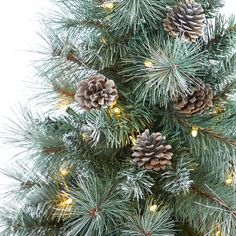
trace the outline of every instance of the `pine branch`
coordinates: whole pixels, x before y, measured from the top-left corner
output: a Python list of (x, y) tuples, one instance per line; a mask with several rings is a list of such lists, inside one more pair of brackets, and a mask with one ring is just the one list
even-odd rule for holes
[(165, 6), (171, 1), (166, 1), (158, 0), (160, 1), (148, 0), (136, 0), (132, 1), (128, 0), (128, 1), (121, 0), (116, 4), (114, 10), (108, 15), (106, 23), (110, 25), (111, 30), (115, 31), (119, 35), (123, 35), (129, 33), (136, 34), (137, 32), (142, 31), (147, 27), (154, 30), (158, 30), (160, 25), (160, 21), (163, 17), (165, 10)]
[(121, 176), (120, 184), (120, 191), (122, 192), (125, 199), (130, 199), (139, 201), (141, 199), (145, 199), (145, 198), (148, 194), (152, 194), (152, 192), (151, 188), (154, 184), (154, 179), (150, 176), (148, 175), (147, 171), (143, 170), (138, 170), (133, 168), (129, 168), (131, 169), (124, 170), (119, 173), (118, 172), (118, 176)]
[(163, 185), (162, 189), (167, 192), (174, 194), (186, 193), (187, 194), (190, 190), (191, 187), (193, 183), (193, 181), (190, 175), (193, 170), (194, 166), (193, 160), (192, 160), (188, 157), (190, 153), (186, 153), (181, 155), (181, 158), (179, 157), (173, 169), (169, 170), (162, 174), (162, 178), (161, 181)]
[[(158, 205), (151, 201), (148, 201), (146, 204), (144, 209), (139, 208), (136, 212), (131, 214), (126, 217), (125, 229), (123, 231), (124, 235), (128, 235), (137, 236), (135, 235), (146, 236), (156, 235), (161, 236), (173, 236), (175, 232), (173, 228), (174, 227), (174, 223), (172, 219), (171, 218), (171, 211), (167, 209), (167, 208), (160, 205)], [(155, 207), (154, 211), (151, 211), (151, 206), (155, 206)]]
[(98, 0), (95, 1), (85, 0), (82, 2), (80, 2), (72, 0), (67, 0), (69, 1), (55, 1), (54, 7), (53, 12), (54, 10), (54, 14), (53, 16), (49, 21), (49, 22), (55, 24), (53, 25), (58, 25), (63, 28), (64, 26), (64, 30), (68, 27), (76, 27), (80, 26), (81, 21), (83, 25), (88, 26), (99, 27), (103, 27), (103, 23), (99, 20), (106, 16), (106, 13), (105, 13), (103, 8), (101, 7), (103, 2)]
[[(6, 202), (5, 199), (1, 199), (5, 202), (5, 204), (0, 215), (0, 227), (1, 235), (21, 235), (23, 236), (27, 234), (34, 236), (39, 235), (43, 235), (50, 232), (50, 235), (57, 235), (59, 234), (61, 222), (55, 221), (53, 216), (55, 211), (53, 203), (57, 197), (57, 193), (59, 189), (63, 188), (62, 184), (55, 184), (52, 179), (42, 175), (41, 173), (29, 173), (29, 171), (26, 167), (26, 165), (20, 165), (15, 167), (15, 171), (14, 175), (6, 171), (5, 171), (8, 176), (18, 182), (15, 187), (10, 193), (9, 191), (7, 196), (9, 201), (10, 202)], [(9, 214), (2, 214), (6, 212)]]
[(191, 188), (193, 192), (198, 194), (205, 198), (206, 198), (213, 202), (217, 204), (221, 207), (227, 211), (235, 217), (236, 217), (236, 210), (231, 210), (231, 208), (221, 199), (217, 198), (217, 197), (212, 195), (209, 193), (205, 192), (197, 187), (198, 186), (193, 185)]
[(14, 235), (20, 236), (31, 235), (33, 236), (50, 234), (50, 235), (54, 236), (63, 235), (60, 229), (61, 225), (57, 223), (53, 222), (49, 222), (43, 218), (41, 216), (41, 218), (37, 216), (28, 208), (29, 209), (24, 209), (24, 211), (20, 210), (19, 213), (12, 209), (11, 211), (4, 209), (2, 210), (5, 210), (4, 215), (2, 211), (1, 213), (1, 217), (0, 221), (1, 221), (0, 229), (1, 235), (5, 236)]
[(74, 201), (74, 209), (72, 217), (69, 219), (65, 229), (68, 236), (81, 235), (100, 235), (111, 234), (115, 229), (114, 223), (118, 221), (121, 222), (125, 215), (127, 211), (127, 201), (121, 198), (117, 188), (117, 182), (112, 180), (107, 179), (103, 180), (98, 178), (93, 174), (84, 179), (85, 178), (80, 178), (78, 183), (78, 187), (71, 190), (71, 196)]
[(209, 54), (209, 56), (208, 54), (209, 59), (218, 61), (223, 59), (225, 58), (229, 58), (231, 54), (235, 51), (234, 48), (235, 43), (236, 39), (236, 34), (235, 19), (233, 16), (227, 20), (226, 21), (222, 15), (217, 15), (214, 21), (214, 25), (213, 25), (212, 21), (208, 22), (207, 34), (207, 41), (205, 47), (204, 45), (205, 50), (208, 50)]
[(215, 140), (218, 141), (224, 145), (226, 145), (230, 147), (235, 148), (236, 146), (236, 140), (234, 139), (229, 138), (225, 136), (221, 133), (217, 132), (214, 132), (212, 129), (208, 128), (204, 128), (200, 127), (197, 125), (193, 123), (189, 122), (186, 120), (180, 118), (180, 117), (178, 118), (177, 119), (178, 123), (180, 124), (188, 130), (189, 130), (193, 127), (197, 127), (199, 128), (199, 132), (202, 133), (203, 136), (207, 136), (206, 135)]
[(105, 29), (109, 28), (109, 26), (102, 23), (101, 22), (101, 21), (84, 20), (80, 21), (74, 20), (66, 20), (66, 21), (64, 25), (64, 27), (62, 24), (62, 27), (68, 28), (73, 27), (83, 26), (90, 27), (101, 28)]
[(18, 122), (12, 121), (12, 125), (8, 129), (8, 134), (6, 137), (6, 141), (20, 148), (24, 153), (29, 152), (29, 155), (25, 159), (33, 161), (34, 170), (39, 170), (42, 172), (57, 172), (60, 168), (62, 164), (68, 165), (69, 166), (78, 163), (78, 155), (86, 157), (88, 152), (86, 143), (83, 140), (82, 133), (84, 132), (78, 129), (82, 124), (75, 120), (63, 119), (56, 121), (40, 117), (35, 117), (28, 111), (24, 109), (23, 118), (19, 118)]
[(75, 91), (71, 92), (63, 88), (57, 87), (56, 83), (54, 86), (54, 90), (59, 94), (62, 96), (63, 96), (74, 99)]
[[(235, 154), (235, 134), (230, 131), (234, 131), (234, 125), (232, 125), (232, 114), (229, 109), (229, 118), (225, 115), (222, 114), (221, 120), (219, 120), (219, 117), (210, 115), (206, 116), (193, 117), (188, 119), (175, 113), (170, 114), (166, 112), (163, 115), (161, 124), (165, 130), (175, 130), (180, 140), (182, 140), (189, 146), (191, 155), (198, 160), (202, 168), (210, 172), (214, 171), (218, 173), (217, 178), (221, 179), (225, 179), (228, 169), (229, 163), (233, 158)], [(195, 138), (191, 135), (192, 127), (198, 127), (198, 134)]]
[(39, 173), (38, 174), (35, 170), (31, 170), (31, 168), (28, 164), (21, 161), (21, 163), (16, 162), (1, 168), (0, 173), (9, 178), (9, 182), (5, 187), (2, 192), (2, 199), (4, 202), (7, 200), (6, 204), (8, 204), (14, 202), (18, 203), (18, 205), (20, 201), (22, 203), (27, 194), (33, 189), (37, 187), (39, 187), (45, 185), (47, 180)]
[(225, 136), (221, 133), (219, 133), (215, 132), (210, 129), (203, 129), (202, 131), (203, 135), (204, 133), (208, 135), (214, 139), (218, 140), (219, 141), (224, 145), (226, 144), (227, 146), (231, 146), (232, 148), (236, 148), (236, 139), (231, 139)]
[(192, 186), (192, 190), (188, 195), (188, 197), (184, 196), (176, 196), (171, 200), (171, 204), (174, 208), (177, 219), (183, 222), (187, 222), (195, 231), (200, 233), (207, 234), (214, 232), (216, 227), (219, 227), (223, 235), (234, 235), (236, 231), (235, 223), (236, 223), (235, 211), (236, 207), (235, 202), (235, 193), (233, 188), (224, 186), (220, 184), (213, 181), (214, 175), (210, 175), (200, 171), (194, 175), (194, 185)]
[[(126, 66), (121, 73), (129, 80), (133, 80), (136, 85), (135, 91), (138, 99), (144, 102), (148, 102), (152, 105), (159, 104), (166, 107), (175, 96), (185, 96), (191, 92), (194, 86), (199, 83), (197, 76), (202, 75), (202, 68), (204, 55), (199, 49), (199, 45), (188, 45), (178, 40), (164, 42), (160, 39), (152, 43), (149, 39), (145, 38), (147, 42), (146, 46), (142, 46), (141, 48), (137, 41), (136, 47), (132, 48), (132, 55), (123, 60)], [(146, 65), (147, 60), (150, 65)]]
[(227, 99), (228, 95), (232, 92), (233, 92), (232, 90), (236, 88), (236, 76), (235, 79), (233, 81), (224, 83), (223, 85), (223, 89), (222, 87), (221, 90), (218, 94), (214, 99), (217, 100), (219, 100), (223, 98), (224, 100), (224, 98)]
[(62, 147), (43, 147), (42, 152), (43, 152), (49, 155), (52, 154), (59, 154), (65, 151), (65, 147), (64, 146)]
[(57, 65), (58, 68), (56, 70), (48, 72), (48, 77), (43, 77), (43, 83), (41, 79), (36, 83), (32, 84), (30, 87), (35, 90), (36, 95), (32, 98), (36, 101), (39, 106), (45, 106), (49, 109), (54, 110), (60, 108), (60, 104), (66, 103), (68, 106), (73, 105), (74, 101), (74, 95), (76, 92), (76, 87), (77, 83), (81, 80), (89, 77), (95, 74), (95, 71), (82, 69), (78, 69), (70, 74), (64, 73), (63, 70), (65, 69), (63, 66)]
[(210, 18), (214, 17), (217, 13), (224, 5), (222, 0), (207, 0), (209, 1), (202, 0), (198, 0), (199, 3), (201, 3), (204, 9), (204, 12), (208, 18)]
[(121, 111), (119, 115), (115, 114), (112, 109), (108, 110), (104, 109), (87, 112), (77, 114), (71, 108), (66, 111), (71, 114), (87, 128), (87, 132), (89, 137), (90, 143), (94, 147), (98, 145), (104, 148), (119, 148), (127, 146), (130, 142), (130, 136), (135, 133), (140, 132), (148, 125), (149, 125), (154, 121), (155, 117), (154, 113), (150, 110), (143, 106), (134, 99), (132, 94), (130, 93), (130, 97), (125, 97), (120, 99), (120, 104), (119, 102), (115, 105), (120, 108)]
[(230, 18), (227, 22), (222, 16), (217, 16), (215, 19), (215, 26), (210, 25), (208, 31), (208, 42), (206, 48), (209, 52), (208, 56), (209, 60), (206, 70), (208, 70), (207, 76), (205, 76), (204, 80), (215, 88), (217, 94), (221, 94), (221, 90), (225, 88), (225, 86), (232, 84), (233, 86), (235, 79), (234, 80), (235, 74), (236, 56), (234, 46), (236, 41), (235, 26), (235, 22), (234, 18)]

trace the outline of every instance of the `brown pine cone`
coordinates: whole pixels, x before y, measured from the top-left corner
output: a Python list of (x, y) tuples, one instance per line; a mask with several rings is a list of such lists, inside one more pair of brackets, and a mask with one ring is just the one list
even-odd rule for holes
[(183, 114), (187, 116), (198, 115), (202, 114), (203, 112), (207, 110), (211, 107), (213, 107), (213, 93), (211, 89), (209, 84), (202, 84), (201, 87), (199, 85), (192, 94), (186, 97), (182, 97), (178, 98), (173, 107), (178, 113)]
[(94, 75), (96, 76), (91, 76), (90, 78), (80, 81), (77, 86), (77, 90), (75, 95), (74, 97), (75, 101), (77, 101), (83, 109), (89, 110), (93, 108), (106, 108), (113, 105), (118, 97), (118, 92), (115, 84), (113, 80), (109, 80), (109, 79), (102, 75)]
[(166, 169), (166, 167), (171, 165), (171, 161), (173, 154), (171, 151), (172, 148), (171, 145), (163, 145), (164, 141), (167, 138), (163, 136), (159, 132), (150, 134), (148, 129), (146, 129), (142, 134), (138, 135), (135, 144), (132, 149), (133, 151), (132, 157), (134, 157), (133, 162), (137, 164), (138, 166), (143, 167), (149, 170), (153, 170), (157, 171)]
[(180, 3), (172, 9), (169, 12), (164, 22), (164, 29), (172, 36), (177, 37), (179, 36), (184, 40), (188, 42), (196, 42), (197, 39), (203, 35), (203, 31), (205, 23), (205, 17), (204, 10), (200, 4), (195, 2), (194, 0), (184, 0), (184, 1)]

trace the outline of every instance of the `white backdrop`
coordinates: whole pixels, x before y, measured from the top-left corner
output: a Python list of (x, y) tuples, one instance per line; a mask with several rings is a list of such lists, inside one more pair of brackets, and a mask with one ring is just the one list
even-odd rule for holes
[[(33, 49), (37, 49), (37, 44), (40, 37), (35, 33), (39, 31), (40, 25), (38, 21), (40, 17), (39, 13), (43, 13), (49, 5), (49, 0), (8, 0), (6, 1), (1, 1), (0, 8), (0, 27), (1, 31), (0, 42), (0, 81), (1, 85), (0, 94), (0, 133), (4, 126), (6, 120), (5, 116), (12, 116), (11, 108), (16, 107), (19, 103), (23, 104), (27, 103), (28, 93), (25, 87), (24, 81), (33, 79), (34, 71), (31, 64), (32, 59), (34, 55), (28, 51)], [(225, 6), (222, 12), (227, 14), (227, 15), (235, 13), (236, 5), (235, 0), (225, 0)], [(1, 148), (0, 151), (0, 168), (11, 156), (11, 151)], [(3, 177), (1, 177), (0, 182), (4, 181)]]
[[(3, 147), (1, 137), (1, 133), (4, 128), (7, 121), (6, 117), (10, 117), (14, 116), (12, 110), (20, 104), (24, 104), (28, 103), (27, 98), (29, 97), (29, 93), (25, 87), (25, 81), (33, 80), (34, 71), (32, 65), (32, 61), (34, 54), (29, 52), (30, 50), (36, 49), (40, 37), (35, 33), (40, 31), (40, 26), (39, 21), (40, 17), (40, 13), (44, 12), (49, 5), (49, 0), (9, 0), (0, 2), (0, 28), (1, 32), (0, 41), (0, 84), (1, 82), (0, 96), (0, 168), (12, 158), (13, 154), (15, 154), (14, 150), (10, 147)], [(1, 184), (0, 189), (7, 179), (0, 175), (0, 182)]]

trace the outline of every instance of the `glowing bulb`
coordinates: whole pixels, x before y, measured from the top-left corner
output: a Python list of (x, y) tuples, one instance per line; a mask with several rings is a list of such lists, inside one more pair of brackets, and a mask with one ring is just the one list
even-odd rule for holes
[(89, 137), (88, 133), (84, 132), (83, 134), (82, 132), (82, 137), (85, 142), (88, 142), (89, 138)]
[(73, 98), (70, 96), (68, 96), (64, 94), (59, 94), (59, 102), (57, 106), (57, 108), (65, 111), (72, 103), (73, 102)]
[(193, 138), (197, 137), (198, 133), (198, 129), (200, 128), (194, 126), (193, 128), (192, 126), (192, 130), (191, 133), (192, 137), (195, 137)]
[(221, 230), (219, 230), (216, 232), (216, 236), (222, 236), (222, 234)]
[(69, 196), (67, 193), (63, 193), (60, 197), (60, 201), (58, 205), (59, 208), (66, 208), (72, 204), (73, 203), (73, 199), (70, 197)]
[(149, 208), (151, 212), (156, 212), (158, 208), (158, 206), (156, 204), (149, 207)]
[(73, 199), (68, 197), (68, 198), (60, 203), (61, 208), (62, 207), (65, 207), (72, 204), (73, 203)]
[(114, 3), (110, 2), (104, 2), (102, 5), (102, 7), (106, 10), (113, 10), (114, 6)]
[(216, 106), (213, 111), (213, 114), (216, 114), (214, 115), (222, 113), (224, 110), (224, 108), (219, 106)]
[(69, 171), (65, 169), (60, 169), (60, 172), (61, 176), (67, 176), (69, 173)]
[(103, 36), (100, 40), (101, 43), (106, 44), (107, 44), (107, 39), (104, 37)]
[(63, 202), (63, 205), (69, 205), (73, 203), (73, 199), (72, 198), (68, 198), (67, 200)]
[(58, 109), (65, 111), (67, 110), (67, 109), (71, 104), (71, 102), (69, 101), (61, 101), (58, 105)]
[(153, 67), (153, 65), (152, 61), (147, 59), (147, 61), (146, 59), (144, 63), (145, 67), (149, 68)]
[(121, 109), (117, 107), (116, 106), (113, 110), (116, 115), (120, 115), (121, 113)]
[(131, 136), (129, 137), (131, 142), (133, 146), (136, 144), (136, 140), (135, 137)]
[(117, 101), (117, 99), (115, 99), (110, 106), (111, 109), (116, 105)]
[(228, 186), (233, 186), (234, 185), (234, 181), (235, 175), (236, 174), (232, 173), (228, 175), (225, 181), (225, 184)]
[(116, 118), (120, 118), (121, 116), (122, 110), (118, 107), (112, 107), (114, 108), (110, 108), (108, 111), (108, 114), (112, 117), (115, 115)]
[(227, 178), (225, 182), (227, 186), (232, 186), (233, 182), (233, 179), (231, 178), (228, 179)]

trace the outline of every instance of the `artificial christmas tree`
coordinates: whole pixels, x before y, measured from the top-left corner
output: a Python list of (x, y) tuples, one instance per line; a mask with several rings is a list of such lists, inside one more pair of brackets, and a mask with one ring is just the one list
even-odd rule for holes
[[(227, 20), (217, 13), (222, 5), (222, 0), (207, 1), (201, 0), (150, 0), (134, 1), (120, 0), (114, 1), (92, 0), (54, 0), (55, 6), (46, 20), (43, 38), (47, 44), (46, 58), (36, 63), (38, 83), (38, 95), (39, 103), (48, 105), (48, 113), (38, 115), (25, 108), (21, 109), (22, 117), (10, 124), (4, 137), (7, 142), (21, 149), (17, 160), (0, 171), (15, 181), (3, 196), (5, 203), (0, 215), (0, 231), (3, 236), (15, 235), (86, 236), (116, 236), (120, 235), (161, 236), (210, 236), (214, 235), (229, 236), (236, 235), (235, 175), (236, 155), (236, 90), (235, 63), (236, 24), (233, 16)], [(59, 113), (57, 108), (64, 108)]]

